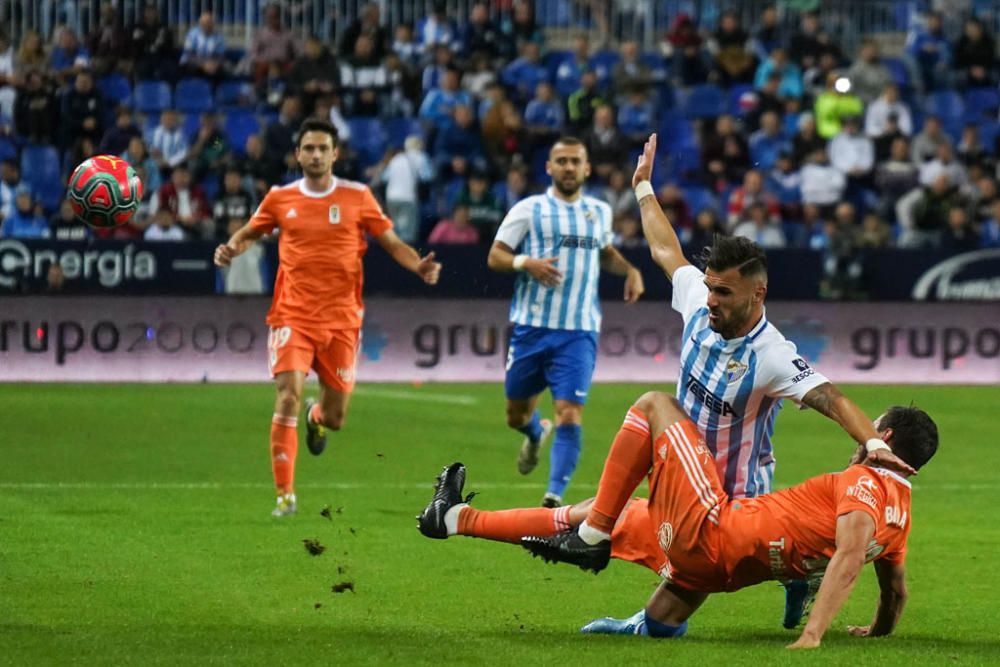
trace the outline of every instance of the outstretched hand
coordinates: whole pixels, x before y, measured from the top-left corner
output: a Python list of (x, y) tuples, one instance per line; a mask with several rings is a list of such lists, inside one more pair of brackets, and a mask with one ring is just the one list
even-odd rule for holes
[(422, 258), (417, 265), (416, 272), (423, 280), (426, 284), (433, 285), (437, 284), (442, 264), (433, 260), (436, 254), (432, 251)]
[(632, 187), (635, 188), (640, 182), (651, 179), (653, 164), (655, 158), (657, 143), (657, 135), (653, 132), (645, 144), (642, 153), (638, 159), (637, 165), (632, 180)]
[(918, 471), (894, 454), (891, 450), (883, 449), (878, 449), (868, 454), (863, 463), (865, 465), (884, 468), (909, 475), (916, 475)]

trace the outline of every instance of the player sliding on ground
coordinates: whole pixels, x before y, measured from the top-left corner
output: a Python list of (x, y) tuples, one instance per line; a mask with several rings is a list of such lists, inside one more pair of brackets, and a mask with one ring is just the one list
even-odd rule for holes
[(392, 225), (366, 185), (332, 176), (332, 167), (338, 156), (336, 128), (324, 121), (310, 118), (301, 125), (294, 155), (305, 176), (287, 185), (270, 189), (251, 220), (215, 251), (215, 264), (224, 267), (264, 235), (279, 230), (280, 264), (275, 282), (273, 302), (266, 321), (269, 325), (268, 358), (277, 393), (270, 437), (272, 468), (278, 498), (272, 515), (278, 517), (295, 514), (297, 506), (293, 483), (298, 442), (297, 423), (305, 377), (311, 368), (319, 375), (320, 399), (305, 401), (308, 449), (317, 456), (326, 446), (326, 429), (339, 430), (344, 422), (354, 382), (363, 313), (362, 293), (363, 273), (362, 258), (367, 248), (366, 236), (372, 236), (394, 260), (429, 284), (436, 284), (441, 269), (431, 253), (423, 258), (392, 231)]
[[(442, 471), (434, 497), (417, 520), (421, 533), (434, 538), (463, 535), (517, 543), (547, 560), (566, 562), (599, 573), (613, 557), (646, 566), (664, 578), (644, 608), (628, 619), (599, 618), (583, 627), (585, 633), (680, 637), (686, 632), (688, 619), (711, 593), (733, 591), (768, 580), (823, 578), (815, 605), (801, 636), (789, 648), (816, 648), (850, 593), (865, 562), (874, 561), (881, 594), (872, 624), (849, 629), (854, 636), (882, 636), (893, 632), (907, 598), (904, 567), (910, 524), (911, 487), (906, 475), (860, 463), (868, 457), (864, 445), (859, 446), (846, 471), (818, 476), (791, 488), (750, 499), (729, 500), (722, 487), (713, 458), (697, 428), (673, 397), (653, 391), (642, 396), (629, 410), (608, 454), (596, 498), (559, 509), (534, 508), (490, 512), (473, 509), (462, 496), (466, 472), (459, 462)], [(937, 452), (937, 427), (927, 414), (914, 407), (892, 407), (875, 421), (876, 430), (895, 454), (917, 470)], [(631, 495), (647, 474), (650, 490), (648, 499), (631, 499)]]

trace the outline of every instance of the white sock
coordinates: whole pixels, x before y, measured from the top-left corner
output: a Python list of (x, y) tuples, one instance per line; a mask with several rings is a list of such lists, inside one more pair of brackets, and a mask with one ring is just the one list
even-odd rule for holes
[(589, 545), (595, 545), (603, 541), (610, 540), (611, 536), (607, 533), (592, 526), (585, 521), (578, 527), (578, 534), (583, 541)]
[(457, 534), (459, 517), (460, 513), (463, 508), (468, 507), (468, 503), (461, 503), (453, 506), (447, 510), (444, 517), (444, 521), (447, 533), (450, 536)]

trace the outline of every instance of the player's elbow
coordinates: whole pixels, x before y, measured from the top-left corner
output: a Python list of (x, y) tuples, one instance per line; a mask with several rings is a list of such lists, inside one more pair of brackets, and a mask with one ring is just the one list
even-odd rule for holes
[(487, 265), (490, 270), (497, 271), (502, 271), (504, 266), (502, 259), (502, 252), (498, 251), (495, 247), (490, 249), (487, 259)]
[(672, 275), (673, 270), (677, 263), (677, 253), (672, 249), (654, 246), (650, 248), (653, 261), (665, 271), (668, 275)]

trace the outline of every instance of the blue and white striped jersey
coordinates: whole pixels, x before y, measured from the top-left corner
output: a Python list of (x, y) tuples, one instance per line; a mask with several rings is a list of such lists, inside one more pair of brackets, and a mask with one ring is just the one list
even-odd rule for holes
[(795, 346), (767, 321), (766, 313), (746, 336), (726, 340), (710, 328), (706, 302), (708, 291), (704, 283), (704, 274), (694, 266), (684, 266), (674, 271), (672, 307), (682, 315), (684, 324), (677, 395), (678, 400), (697, 425), (713, 455), (723, 487), (732, 498), (753, 497), (770, 492), (775, 460), (772, 449), (773, 424), (784, 398), (800, 403), (808, 391), (829, 380), (813, 369), (797, 354)]
[(563, 272), (563, 280), (558, 286), (549, 288), (522, 272), (517, 277), (510, 313), (510, 322), (547, 329), (599, 331), (602, 316), (597, 292), (601, 251), (612, 242), (612, 215), (610, 207), (606, 202), (584, 195), (571, 204), (555, 197), (551, 187), (545, 194), (530, 196), (515, 204), (501, 223), (495, 238), (521, 254), (534, 258), (558, 256), (557, 267)]

